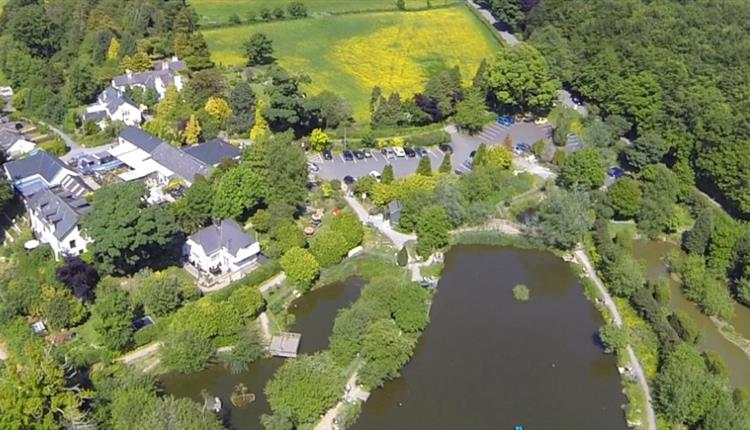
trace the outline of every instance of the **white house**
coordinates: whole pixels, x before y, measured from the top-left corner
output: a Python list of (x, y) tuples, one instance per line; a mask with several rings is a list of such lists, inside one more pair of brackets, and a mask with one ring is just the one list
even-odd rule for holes
[(149, 71), (134, 73), (128, 70), (124, 75), (115, 76), (112, 81), (112, 87), (124, 92), (126, 89), (136, 87), (144, 89), (149, 88), (155, 89), (158, 94), (160, 99), (166, 94), (166, 90), (169, 85), (174, 85), (178, 91), (182, 90), (184, 83), (184, 78), (178, 73), (187, 69), (185, 64), (176, 57), (172, 57), (171, 59), (158, 62), (154, 65), (153, 69)]
[(38, 149), (28, 157), (8, 162), (4, 166), (6, 176), (23, 199), (28, 210), (32, 230), (40, 241), (50, 245), (56, 257), (67, 255), (79, 255), (86, 250), (86, 245), (91, 242), (81, 234), (79, 224), (80, 216), (90, 212), (90, 205), (84, 197), (91, 190), (74, 171), (70, 169), (58, 158)]
[(110, 86), (100, 94), (96, 103), (86, 108), (83, 118), (84, 121), (88, 120), (96, 122), (101, 129), (105, 129), (109, 122), (119, 121), (124, 123), (129, 126), (134, 126), (140, 124), (143, 119), (142, 114), (139, 108), (124, 92)]
[(26, 137), (14, 128), (0, 126), (0, 148), (7, 154), (8, 158), (12, 159), (35, 150), (36, 144), (26, 139)]
[(255, 263), (260, 252), (260, 245), (254, 237), (247, 233), (233, 220), (221, 220), (201, 230), (189, 237), (183, 248), (183, 254), (193, 266), (201, 272), (208, 272), (214, 275), (237, 272), (247, 268)]
[(52, 189), (42, 190), (29, 197), (26, 201), (31, 227), (36, 237), (40, 242), (49, 244), (56, 258), (63, 256), (77, 256), (84, 252), (90, 240), (81, 234), (79, 223), (80, 217), (91, 210), (90, 204), (81, 196), (77, 196), (61, 186)]

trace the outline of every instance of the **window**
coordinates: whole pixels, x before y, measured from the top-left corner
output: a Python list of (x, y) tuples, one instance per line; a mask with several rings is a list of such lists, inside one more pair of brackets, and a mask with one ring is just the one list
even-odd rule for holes
[(75, 249), (76, 247), (76, 240), (70, 240), (69, 243), (69, 248), (71, 249)]

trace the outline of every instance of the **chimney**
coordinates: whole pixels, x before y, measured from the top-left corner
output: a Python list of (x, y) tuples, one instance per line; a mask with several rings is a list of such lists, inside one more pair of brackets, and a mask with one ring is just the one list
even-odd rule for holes
[(127, 70), (126, 68), (125, 73), (128, 78), (132, 77), (132, 71), (128, 69)]

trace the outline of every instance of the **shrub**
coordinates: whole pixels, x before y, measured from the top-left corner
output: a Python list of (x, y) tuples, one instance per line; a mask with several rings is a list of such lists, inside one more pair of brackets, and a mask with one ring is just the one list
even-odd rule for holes
[(518, 284), (513, 289), (513, 295), (516, 300), (522, 302), (527, 302), (530, 298), (530, 291), (528, 287), (522, 284)]
[(161, 361), (166, 368), (183, 373), (191, 373), (199, 371), (207, 367), (213, 355), (214, 349), (211, 343), (207, 341), (196, 332), (188, 328), (176, 327), (169, 332), (160, 349)]
[(298, 287), (305, 289), (309, 287), (314, 279), (318, 276), (320, 268), (319, 264), (315, 257), (307, 251), (298, 247), (293, 247), (286, 252), (280, 260), (281, 267), (285, 272), (289, 280)]
[(342, 257), (346, 254), (348, 250), (346, 240), (340, 232), (329, 229), (319, 232), (310, 242), (310, 250), (317, 260), (321, 267), (329, 267), (341, 261)]
[(599, 329), (599, 337), (603, 344), (607, 353), (615, 353), (619, 351), (627, 345), (627, 331), (623, 328), (610, 323), (609, 323)]
[(451, 141), (450, 134), (442, 130), (420, 134), (411, 136), (408, 139), (408, 141), (411, 146), (434, 146), (449, 142)]
[(400, 249), (397, 255), (397, 264), (402, 267), (405, 267), (408, 263), (409, 257), (407, 248), (405, 246)]

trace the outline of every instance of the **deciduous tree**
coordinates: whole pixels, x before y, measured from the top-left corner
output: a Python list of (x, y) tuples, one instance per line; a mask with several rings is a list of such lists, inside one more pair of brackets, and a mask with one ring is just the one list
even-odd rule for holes
[(318, 275), (320, 268), (319, 264), (313, 255), (301, 248), (297, 247), (293, 247), (286, 252), (280, 259), (280, 263), (289, 280), (301, 289), (307, 289), (313, 281)]
[(270, 64), (274, 61), (273, 54), (273, 47), (271, 39), (263, 33), (254, 33), (250, 38), (246, 40), (243, 46), (247, 59), (247, 64), (250, 66), (254, 66)]

